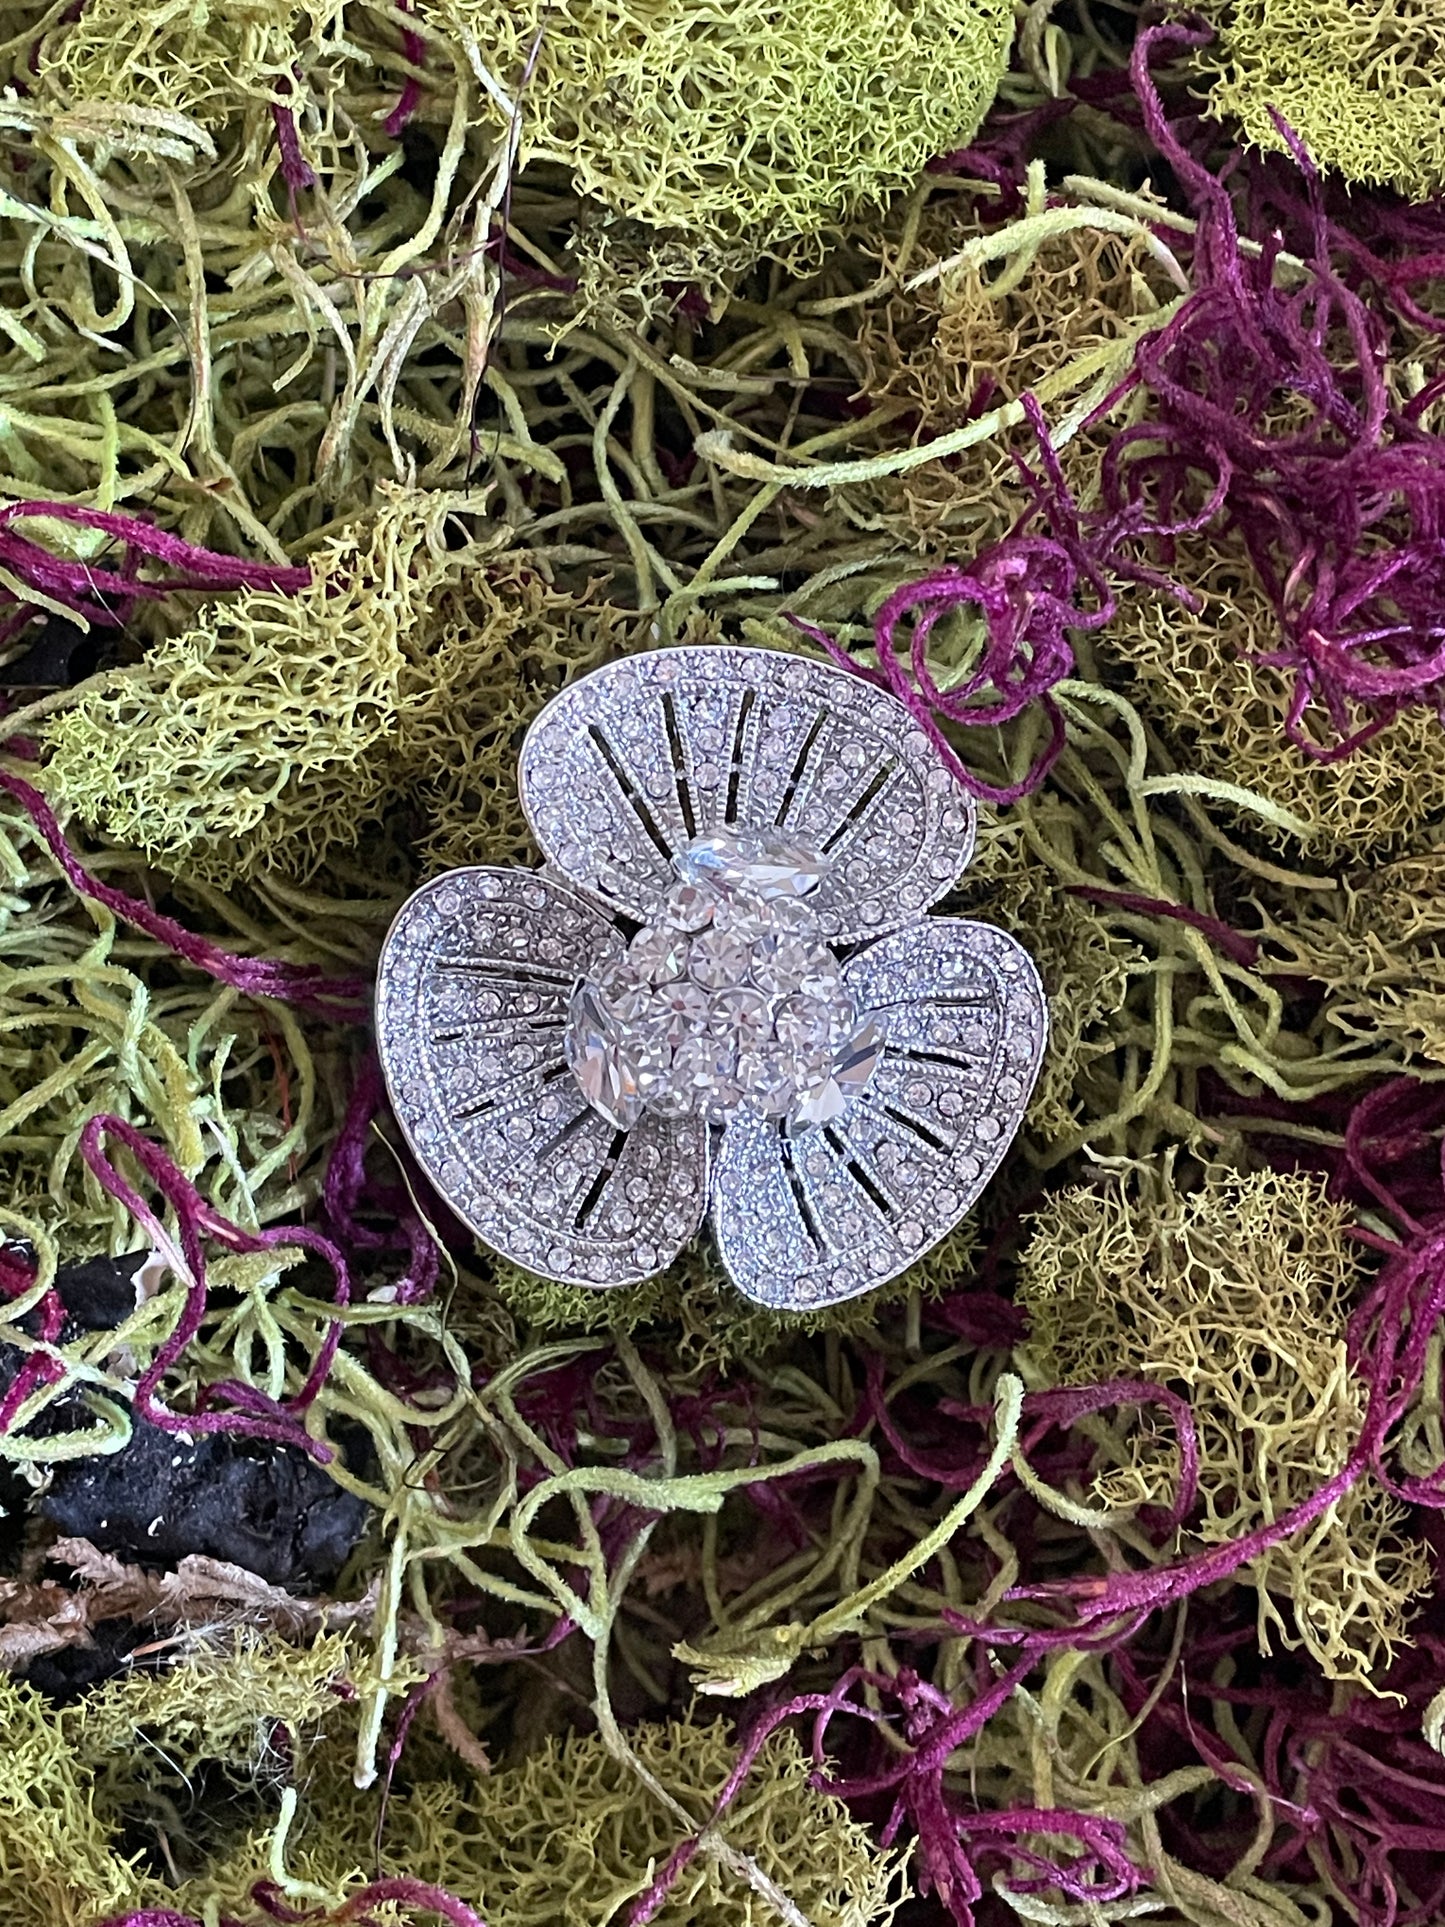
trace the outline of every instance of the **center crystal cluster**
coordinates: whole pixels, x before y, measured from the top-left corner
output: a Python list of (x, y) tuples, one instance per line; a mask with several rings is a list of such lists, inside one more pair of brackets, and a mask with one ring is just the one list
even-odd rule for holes
[(801, 1130), (828, 1123), (863, 1089), (878, 1064), (883, 1039), (875, 1022), (859, 1019), (833, 951), (820, 938), (808, 897), (832, 867), (827, 859), (773, 832), (724, 829), (695, 838), (673, 861), (678, 876), (655, 922), (637, 933), (622, 956), (575, 988), (566, 1035), (566, 1058), (592, 1108), (621, 1129), (632, 1129), (646, 1110), (671, 1119), (697, 1115), (720, 1124), (744, 1105)]

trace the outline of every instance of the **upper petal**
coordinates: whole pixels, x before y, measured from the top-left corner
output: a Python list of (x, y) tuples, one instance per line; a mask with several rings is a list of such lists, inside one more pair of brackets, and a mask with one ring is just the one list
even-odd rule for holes
[(698, 1231), (706, 1205), (708, 1149), (705, 1125), (646, 1118), (630, 1133), (620, 1133), (589, 1107), (562, 1053), (569, 996), (576, 979), (625, 946), (608, 913), (549, 877), (514, 870), (464, 869), (440, 877), (407, 901), (388, 935), (379, 966), (376, 1005), (377, 1041), (395, 1115), (416, 1157), (453, 1210), (485, 1243), (527, 1269), (561, 1280), (607, 1287), (635, 1282), (665, 1268)]
[(530, 728), (521, 750), (519, 782), (524, 810), (548, 861), (572, 881), (644, 923), (654, 918), (673, 876), (670, 859), (694, 837), (722, 827), (776, 828), (832, 858), (832, 871), (809, 899), (829, 940), (846, 944), (916, 919), (951, 888), (972, 853), (976, 815), (973, 802), (898, 699), (837, 667), (779, 651), (704, 645), (623, 658), (593, 672), (555, 698)]
[(892, 933), (851, 960), (843, 975), (859, 1009), (875, 1015), (886, 1041), (875, 1076), (836, 1125), (789, 1140), (775, 1123), (741, 1112), (726, 1125), (714, 1180), (714, 1224), (720, 1255), (735, 1283), (749, 1298), (781, 1310), (806, 1310), (859, 1295), (901, 1273), (959, 1222), (991, 1178), (1019, 1127), (1042, 1061), (1048, 1023), (1043, 991), (1030, 957), (1010, 936), (988, 925), (936, 918)]

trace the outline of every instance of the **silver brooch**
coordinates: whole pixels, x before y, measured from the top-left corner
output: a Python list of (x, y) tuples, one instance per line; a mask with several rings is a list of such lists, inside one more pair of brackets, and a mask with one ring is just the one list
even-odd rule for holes
[(521, 803), (546, 861), (538, 872), (476, 867), (441, 875), (406, 902), (388, 935), (380, 964), (375, 1017), (394, 1114), (423, 1167), (462, 1221), (507, 1259), (550, 1279), (607, 1288), (642, 1281), (667, 1267), (710, 1218), (717, 1250), (737, 1289), (764, 1306), (799, 1311), (850, 1299), (898, 1275), (957, 1224), (989, 1180), (1018, 1128), (1043, 1057), (1048, 1016), (1039, 977), (1025, 950), (998, 928), (925, 914), (955, 883), (973, 852), (975, 805), (900, 701), (842, 670), (781, 652), (719, 646), (655, 651), (604, 666), (555, 698), (529, 729), (520, 754)]

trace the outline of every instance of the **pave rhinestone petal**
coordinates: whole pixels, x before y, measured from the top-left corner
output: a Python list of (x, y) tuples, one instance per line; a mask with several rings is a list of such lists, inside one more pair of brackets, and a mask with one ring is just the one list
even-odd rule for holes
[[(384, 944), (378, 972), (376, 1018), (378, 1044), (395, 1115), (421, 1166), (457, 1215), (495, 1251), (543, 1276), (603, 1287), (635, 1282), (668, 1265), (701, 1225), (708, 1191), (708, 1138), (704, 1123), (640, 1113), (629, 1131), (590, 1103), (563, 1053), (577, 976), (612, 987), (625, 942), (609, 915), (562, 884), (524, 872), (477, 869), (451, 872), (423, 888), (405, 904)], [(627, 1085), (621, 1080), (610, 1093), (618, 1118), (631, 1112)], [(593, 1015), (603, 1024), (614, 1020), (604, 1004)]]
[[(949, 890), (972, 854), (976, 808), (906, 709), (895, 697), (833, 665), (778, 651), (706, 645), (621, 657), (556, 696), (526, 734), (519, 766), (523, 806), (550, 866), (639, 923), (654, 924), (678, 876), (676, 862), (690, 846), (688, 882), (731, 878), (750, 865), (754, 884), (772, 889), (767, 871), (777, 869), (778, 907), (807, 908), (810, 922), (831, 943), (855, 943), (916, 919)], [(806, 865), (787, 857), (786, 845), (811, 851)]]
[(833, 1066), (832, 1085), (810, 1100), (823, 1127), (798, 1140), (770, 1118), (742, 1109), (727, 1123), (718, 1155), (712, 1220), (720, 1254), (737, 1287), (759, 1303), (786, 1310), (808, 1309), (859, 1295), (896, 1276), (959, 1221), (991, 1178), (1018, 1128), (1044, 1054), (1047, 1022), (1043, 991), (1030, 958), (1013, 939), (991, 926), (941, 919), (899, 930), (859, 953), (843, 969), (844, 984), (865, 1018)]

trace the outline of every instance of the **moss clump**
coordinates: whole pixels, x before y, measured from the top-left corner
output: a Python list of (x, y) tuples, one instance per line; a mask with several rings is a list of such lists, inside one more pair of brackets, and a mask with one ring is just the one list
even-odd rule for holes
[(1355, 0), (1212, 0), (1200, 9), (1219, 28), (1219, 40), (1199, 57), (1215, 75), (1210, 101), (1216, 113), (1238, 120), (1248, 140), (1276, 151), (1286, 146), (1271, 116), (1271, 108), (1288, 123), (1317, 162), (1360, 184), (1393, 186), (1411, 199), (1428, 199), (1445, 188), (1445, 15), (1437, 0), (1378, 0), (1366, 6)]
[(1100, 652), (1133, 667), (1139, 679), (1141, 703), (1167, 739), (1178, 748), (1182, 767), (1246, 787), (1308, 825), (1308, 836), (1286, 840), (1324, 858), (1356, 858), (1364, 849), (1394, 849), (1445, 809), (1445, 759), (1440, 754), (1440, 719), (1425, 706), (1404, 710), (1348, 758), (1331, 764), (1312, 759), (1292, 745), (1284, 734), (1292, 686), (1286, 673), (1258, 659), (1279, 646), (1277, 615), (1238, 538), (1208, 531), (1179, 538), (1170, 571), (1201, 600), (1195, 613), (1174, 599), (1144, 591), (1130, 596), (1096, 645)]
[[(630, 1904), (649, 1889), (672, 1850), (709, 1819), (736, 1757), (736, 1741), (726, 1723), (673, 1722), (635, 1726), (626, 1737), (635, 1756), (688, 1815), (686, 1823), (595, 1735), (550, 1738), (520, 1766), (469, 1779), (414, 1777), (387, 1800), (380, 1840), (380, 1871), (443, 1887), (477, 1909), (491, 1927), (584, 1927), (626, 1918)], [(773, 1734), (721, 1825), (728, 1843), (782, 1887), (803, 1916), (831, 1927), (882, 1927), (896, 1905), (895, 1867), (839, 1802), (809, 1786), (812, 1769), (794, 1735)], [(311, 1884), (310, 1904), (336, 1905), (378, 1865), (379, 1793), (356, 1791), (341, 1747), (327, 1743), (312, 1756), (302, 1812), (290, 1835), (286, 1856), (291, 1877)], [(737, 1874), (702, 1852), (686, 1867), (653, 1919), (663, 1927), (770, 1927), (776, 1911)], [(263, 1827), (196, 1886), (196, 1897), (224, 1912), (243, 1907), (253, 1882), (268, 1877), (271, 1833)], [(167, 1897), (171, 1906), (187, 1904), (184, 1889)]]
[(0, 1674), (0, 1723), (5, 1736), (0, 1761), (0, 1879), (4, 1885), (6, 1920), (14, 1927), (74, 1927), (123, 1909), (134, 1888), (134, 1869), (114, 1850), (107, 1826), (97, 1814), (87, 1763), (73, 1750), (50, 1704), (28, 1687)]
[[(493, 0), (425, 0), (419, 17), (442, 38), (475, 45), (504, 87), (520, 90), (525, 153), (565, 165), (578, 189), (621, 218), (680, 240), (703, 262), (729, 250), (737, 257), (790, 248), (911, 181), (932, 156), (965, 143), (981, 122), (1004, 70), (1014, 30), (1010, 0), (925, 0), (907, 9), (890, 0), (809, 0), (782, 10), (762, 0), (575, 0), (545, 8), (536, 0), (503, 9)], [(518, 83), (535, 46), (535, 65), (524, 85)]]
[[(917, 233), (881, 231), (862, 240), (896, 284), (887, 297), (863, 307), (856, 342), (864, 389), (871, 401), (903, 403), (913, 421), (911, 440), (919, 445), (962, 426), (978, 413), (1020, 398), (1082, 357), (1128, 341), (1138, 323), (1176, 293), (1142, 237), (1078, 227), (1054, 235), (1010, 262), (979, 265), (966, 252), (995, 232), (974, 212), (944, 203), (926, 210)], [(1037, 456), (1032, 431), (1019, 427), (942, 461), (931, 461), (886, 481), (849, 490), (860, 506), (868, 504), (889, 532), (923, 550), (954, 557), (960, 541), (980, 546), (1003, 537), (1024, 504), (1014, 455)], [(1081, 496), (1088, 496), (1110, 429), (1080, 433), (1060, 451), (1065, 474)], [(933, 276), (918, 286), (906, 286), (922, 273)]]
[(181, 112), (203, 121), (225, 120), (246, 97), (285, 102), (297, 94), (297, 73), (314, 74), (318, 61), (337, 54), (345, 0), (163, 0), (139, 8), (132, 0), (88, 0), (41, 43), (40, 76), (46, 89), (71, 103), (116, 103)]
[(1267, 926), (1273, 944), (1305, 975), (1329, 988), (1327, 1016), (1332, 1029), (1363, 1049), (1386, 1047), (1404, 1064), (1445, 1065), (1445, 851), (1434, 849), (1345, 876), (1339, 889), (1296, 908), (1289, 918), (1271, 917)]
[[(1189, 1398), (1199, 1431), (1199, 1506), (1189, 1529), (1204, 1544), (1225, 1544), (1282, 1515), (1343, 1466), (1360, 1432), (1366, 1392), (1346, 1360), (1345, 1325), (1362, 1268), (1346, 1236), (1348, 1215), (1312, 1176), (1235, 1173), (1211, 1167), (1198, 1191), (1181, 1195), (1162, 1174), (1152, 1189), (1134, 1196), (1120, 1184), (1061, 1192), (1039, 1218), (1022, 1260), (1020, 1301), (1030, 1316), (1029, 1354), (1048, 1383), (1084, 1384), (1128, 1376), (1160, 1382)], [(1431, 1583), (1427, 1550), (1407, 1535), (1407, 1511), (1366, 1477), (1301, 1539), (1274, 1547), (1245, 1569), (1258, 1590), (1260, 1646), (1267, 1652), (1272, 1631), (1289, 1647), (1303, 1647), (1331, 1678), (1368, 1681), (1404, 1635), (1409, 1608)], [(1119, 1464), (1098, 1479), (1099, 1497), (1115, 1505), (1165, 1504), (1178, 1484), (1178, 1450), (1147, 1428), (1122, 1442)]]
[(967, 1279), (979, 1246), (978, 1226), (968, 1217), (897, 1280), (865, 1295), (816, 1312), (788, 1315), (765, 1309), (742, 1297), (725, 1276), (705, 1236), (693, 1244), (666, 1273), (635, 1286), (607, 1292), (548, 1280), (500, 1260), (494, 1261), (493, 1278), (507, 1310), (539, 1334), (612, 1330), (632, 1332), (654, 1327), (674, 1330), (679, 1353), (688, 1370), (723, 1369), (739, 1359), (764, 1356), (800, 1336), (823, 1333), (862, 1338), (875, 1330), (879, 1317), (896, 1317), (898, 1304), (916, 1290), (935, 1297)]
[(90, 826), (191, 878), (229, 886), (273, 867), (304, 878), (334, 849), (354, 846), (362, 825), (376, 817), (387, 794), (390, 745), (399, 727), (405, 657), (401, 641), (421, 617), (430, 590), (450, 565), (440, 543), (449, 500), (390, 491), (373, 517), (327, 542), (314, 557), (311, 586), (294, 596), (256, 589), (205, 612), (195, 626), (156, 647), (138, 670), (119, 671), (61, 715), (50, 730), (45, 782), (52, 796)]

